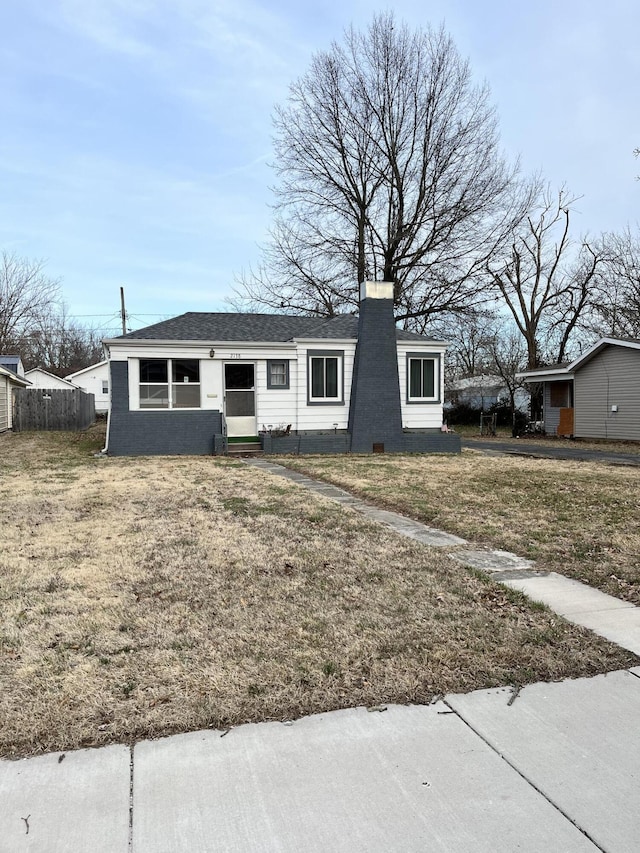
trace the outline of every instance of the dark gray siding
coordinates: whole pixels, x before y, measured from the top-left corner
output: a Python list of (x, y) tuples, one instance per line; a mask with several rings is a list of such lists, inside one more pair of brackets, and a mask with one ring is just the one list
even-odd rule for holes
[[(608, 346), (575, 372), (575, 419), (574, 432), (577, 437), (640, 440), (640, 351), (622, 346)], [(617, 412), (610, 411), (613, 405), (619, 407)]]
[(129, 411), (128, 362), (110, 362), (112, 402), (109, 420), (109, 439), (108, 454), (116, 456), (141, 455), (206, 455), (214, 453), (214, 436), (222, 432), (221, 413), (216, 410), (186, 411), (182, 410), (160, 411)]

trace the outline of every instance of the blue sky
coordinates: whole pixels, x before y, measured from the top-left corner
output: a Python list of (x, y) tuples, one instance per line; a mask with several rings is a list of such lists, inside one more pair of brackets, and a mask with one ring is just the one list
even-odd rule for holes
[[(257, 260), (271, 218), (271, 117), (274, 105), (285, 100), (289, 83), (306, 70), (313, 52), (327, 47), (351, 23), (363, 27), (386, 6), (348, 0), (324, 0), (322, 7), (305, 3), (190, 0), (4, 0), (0, 49), (2, 127), (0, 131), (0, 248), (47, 261), (47, 274), (59, 279), (71, 314), (88, 324), (116, 330), (120, 286), (124, 286), (132, 328), (189, 310), (227, 310), (235, 275)], [(520, 156), (524, 172), (541, 170), (554, 187), (563, 183), (579, 196), (576, 233), (621, 229), (638, 221), (640, 160), (634, 160), (632, 150), (640, 145), (640, 112), (638, 108), (640, 7), (634, 0), (539, 0), (534, 4), (511, 0), (400, 0), (392, 5), (397, 18), (415, 26), (444, 23), (461, 53), (469, 58), (475, 78), (488, 81), (499, 115), (503, 146), (510, 156)]]

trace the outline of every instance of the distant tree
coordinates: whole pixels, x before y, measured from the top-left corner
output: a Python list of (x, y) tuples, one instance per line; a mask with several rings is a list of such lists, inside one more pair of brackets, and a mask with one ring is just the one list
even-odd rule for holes
[(576, 200), (563, 188), (554, 194), (548, 188), (539, 198), (537, 205), (515, 230), (510, 246), (504, 254), (496, 254), (486, 265), (488, 286), (503, 300), (526, 344), (526, 367), (535, 368), (545, 361), (562, 361), (567, 356), (572, 335), (591, 306), (594, 293), (595, 277), (605, 258), (599, 245), (582, 241), (577, 248), (570, 238), (570, 218), (572, 206)]
[(60, 287), (58, 282), (45, 274), (43, 261), (24, 258), (4, 250), (0, 257), (0, 353), (19, 353), (29, 339), (39, 328), (40, 321), (58, 308), (60, 297)]
[(27, 369), (39, 366), (57, 375), (64, 376), (102, 360), (101, 333), (74, 322), (68, 315), (66, 306), (61, 303), (54, 312), (41, 316), (29, 336), (23, 342), (21, 348), (22, 361)]
[(342, 42), (314, 56), (309, 72), (291, 85), (288, 102), (275, 113), (276, 219), (260, 267), (243, 275), (235, 303), (324, 316), (357, 309), (358, 283), (368, 278), (393, 281), (396, 318), (405, 326), (421, 330), (435, 314), (467, 308), (479, 285), (477, 275), (530, 204), (531, 186), (517, 182), (517, 167), (507, 165), (499, 149), (496, 115), (486, 85), (474, 85), (469, 67), (443, 29), (412, 30), (396, 23), (392, 14), (377, 15), (365, 32), (348, 29)]
[(596, 334), (617, 337), (640, 338), (640, 230), (634, 234), (628, 226), (622, 233), (610, 233), (603, 236), (600, 250), (605, 260), (599, 267), (594, 298), (594, 308), (591, 318), (591, 327)]

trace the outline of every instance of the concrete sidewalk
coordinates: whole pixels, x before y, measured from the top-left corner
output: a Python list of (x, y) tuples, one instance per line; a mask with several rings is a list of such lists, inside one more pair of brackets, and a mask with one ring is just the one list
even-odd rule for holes
[(591, 678), (525, 687), (516, 695), (509, 687), (450, 696), (429, 706), (383, 706), (370, 712), (362, 708), (327, 713), (292, 722), (245, 725), (227, 732), (205, 731), (139, 743), (133, 748), (116, 746), (0, 763), (0, 851), (51, 853), (200, 853), (218, 851), (318, 851), (431, 851), (441, 853), (494, 853), (498, 851), (605, 851), (623, 853), (638, 849), (640, 829), (640, 668)]

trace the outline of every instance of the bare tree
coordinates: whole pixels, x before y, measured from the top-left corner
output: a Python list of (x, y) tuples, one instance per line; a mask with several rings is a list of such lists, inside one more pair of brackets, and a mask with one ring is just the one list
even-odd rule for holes
[(325, 314), (356, 309), (359, 281), (380, 278), (394, 282), (396, 317), (406, 325), (421, 330), (428, 318), (440, 312), (467, 308), (479, 272), (531, 201), (516, 179), (517, 167), (508, 167), (499, 150), (496, 115), (486, 86), (473, 84), (470, 70), (443, 29), (412, 31), (387, 14), (376, 16), (367, 31), (347, 30), (343, 42), (315, 55), (309, 72), (291, 86), (288, 102), (275, 113), (275, 169), (278, 176), (276, 220), (261, 266), (242, 276), (238, 296), (246, 303), (286, 311)]
[(44, 262), (20, 257), (16, 254), (3, 251), (0, 260), (0, 352), (5, 354), (13, 351), (18, 352), (22, 344), (38, 329), (40, 318), (48, 314), (57, 307), (60, 296), (60, 283), (44, 274)]
[(605, 261), (599, 267), (592, 320), (592, 328), (597, 334), (618, 337), (640, 338), (640, 231), (634, 234), (628, 226), (622, 233), (605, 234), (602, 239), (601, 250)]
[(78, 324), (69, 317), (66, 306), (63, 302), (55, 310), (39, 317), (28, 337), (23, 340), (20, 347), (20, 354), (27, 369), (38, 366), (58, 375), (64, 376), (102, 360), (101, 335), (98, 331)]
[(526, 343), (528, 368), (538, 367), (544, 360), (562, 361), (567, 355), (571, 337), (591, 303), (595, 275), (603, 261), (603, 255), (599, 248), (584, 241), (576, 248), (570, 239), (570, 216), (572, 206), (576, 200), (563, 188), (554, 194), (547, 189), (540, 198), (538, 206), (516, 229), (509, 249), (502, 258), (498, 255), (487, 263), (488, 283), (502, 298)]

